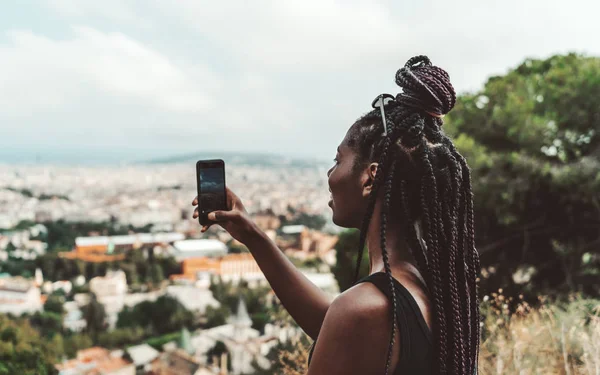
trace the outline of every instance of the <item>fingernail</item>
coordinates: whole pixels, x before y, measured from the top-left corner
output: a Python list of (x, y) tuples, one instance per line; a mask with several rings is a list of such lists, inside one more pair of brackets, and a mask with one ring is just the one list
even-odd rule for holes
[(214, 220), (216, 219), (215, 214), (216, 213), (213, 212), (209, 213), (207, 217), (209, 218), (207, 219)]

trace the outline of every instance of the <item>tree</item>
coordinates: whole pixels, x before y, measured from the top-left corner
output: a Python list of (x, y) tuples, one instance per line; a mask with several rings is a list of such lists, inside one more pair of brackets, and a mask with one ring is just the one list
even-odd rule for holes
[(54, 312), (47, 312), (37, 312), (33, 314), (30, 318), (30, 322), (33, 327), (37, 328), (42, 336), (46, 338), (52, 338), (57, 335), (61, 334), (63, 330), (63, 322), (62, 315)]
[(177, 299), (169, 296), (161, 296), (155, 302), (147, 301), (142, 302), (136, 305), (132, 308), (126, 308), (118, 314), (117, 328), (132, 328), (136, 327), (149, 328), (153, 334), (163, 334), (175, 331), (192, 325), (194, 320), (193, 313), (185, 308)]
[[(332, 271), (338, 283), (341, 293), (353, 285), (354, 281), (356, 264), (358, 256), (358, 252), (360, 232), (355, 229), (349, 229), (341, 232), (335, 247), (336, 253), (336, 264), (332, 267)], [(368, 275), (369, 269), (369, 258), (367, 249), (365, 248), (361, 264), (361, 269), (359, 274), (359, 278)]]
[(86, 330), (91, 336), (94, 342), (97, 342), (98, 335), (106, 329), (106, 315), (104, 307), (97, 299), (96, 295), (93, 293), (91, 293), (91, 298), (89, 303), (83, 308), (83, 312), (84, 318), (87, 324)]
[(467, 159), (471, 167), (475, 202), (477, 244), (484, 270), (482, 281), (484, 290), (496, 290), (502, 286), (507, 294), (528, 292), (534, 295), (541, 293), (563, 294), (578, 290), (590, 296), (600, 296), (600, 235), (600, 114), (600, 58), (570, 54), (553, 56), (544, 60), (528, 59), (505, 75), (490, 78), (481, 91), (460, 96), (444, 127), (454, 138), (458, 149)]
[(231, 314), (231, 310), (226, 306), (221, 305), (220, 307), (216, 308), (210, 305), (206, 307), (205, 313), (206, 323), (205, 328), (210, 328), (226, 324), (226, 320)]
[(150, 270), (150, 278), (152, 283), (156, 285), (157, 284), (158, 284), (164, 280), (164, 276), (163, 271), (159, 264), (155, 263), (151, 265)]
[(53, 294), (49, 296), (44, 305), (44, 311), (49, 312), (51, 312), (59, 314), (63, 314), (64, 311), (63, 306), (65, 299), (63, 296)]
[[(59, 373), (53, 365), (59, 360), (57, 354), (60, 355), (60, 351), (55, 351), (46, 341), (41, 339), (37, 331), (30, 326), (29, 322), (25, 319), (11, 319), (4, 315), (0, 315), (0, 375), (10, 375), (14, 374), (33, 375), (53, 375)], [(52, 341), (56, 344), (59, 341)]]

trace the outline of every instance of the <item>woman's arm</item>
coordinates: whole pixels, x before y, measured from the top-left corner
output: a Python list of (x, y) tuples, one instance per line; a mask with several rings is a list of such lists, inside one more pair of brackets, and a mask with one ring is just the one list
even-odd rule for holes
[[(228, 210), (211, 212), (208, 217), (212, 224), (203, 227), (201, 231), (204, 232), (214, 223), (218, 224), (230, 233), (234, 238), (247, 246), (279, 299), (292, 317), (311, 338), (316, 339), (320, 331), (325, 316), (333, 299), (304, 276), (266, 234), (258, 228), (248, 214), (242, 202), (230, 189), (226, 187), (227, 195)], [(194, 219), (198, 217), (198, 207), (193, 214)], [(197, 206), (198, 202), (197, 196), (192, 204)]]

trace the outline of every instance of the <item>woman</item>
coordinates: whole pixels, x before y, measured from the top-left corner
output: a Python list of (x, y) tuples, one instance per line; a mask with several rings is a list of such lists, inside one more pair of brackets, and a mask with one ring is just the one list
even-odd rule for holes
[[(476, 374), (479, 346), (479, 314), (477, 279), (480, 269), (478, 255), (474, 245), (473, 206), (469, 167), (442, 129), (442, 118), (455, 105), (456, 95), (445, 71), (433, 65), (426, 56), (412, 57), (396, 74), (396, 82), (404, 91), (396, 96), (380, 95), (373, 103), (374, 109), (356, 121), (347, 132), (337, 151), (334, 165), (328, 172), (333, 222), (342, 227), (360, 229), (360, 245), (354, 285), (331, 301), (328, 296), (303, 276), (264, 233), (253, 223), (239, 198), (228, 189), (229, 211), (219, 211), (209, 214), (209, 219), (224, 227), (233, 237), (247, 245), (283, 305), (305, 332), (315, 340), (310, 354), (308, 374)], [(369, 251), (370, 271), (367, 277), (356, 280), (365, 243)]]

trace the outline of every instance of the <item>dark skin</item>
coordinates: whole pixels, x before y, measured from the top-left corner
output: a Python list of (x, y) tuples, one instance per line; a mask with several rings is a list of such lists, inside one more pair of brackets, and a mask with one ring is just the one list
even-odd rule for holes
[[(218, 211), (209, 214), (209, 219), (217, 223), (225, 229), (237, 240), (247, 245), (270, 284), (286, 309), (306, 333), (314, 339), (318, 338), (307, 375), (334, 374), (348, 374), (384, 373), (392, 324), (391, 302), (373, 283), (360, 283), (343, 292), (333, 300), (305, 277), (261, 230), (252, 222), (241, 201), (231, 190), (227, 189), (229, 211)], [(332, 199), (329, 204), (333, 212), (333, 221), (336, 225), (347, 228), (359, 228), (366, 211), (368, 198), (371, 191), (378, 164), (373, 162), (354, 167), (357, 154), (347, 143), (348, 133), (338, 148), (335, 164), (327, 173)], [(399, 230), (388, 230), (386, 240), (392, 276), (405, 286), (415, 299), (430, 329), (432, 312), (429, 298), (425, 290), (423, 279), (416, 267), (405, 240)], [(367, 237), (371, 274), (385, 271), (380, 245), (380, 214), (383, 202), (381, 195), (376, 202)], [(399, 360), (401, 343), (398, 328), (396, 330), (390, 373), (394, 372)], [(401, 223), (388, 219), (388, 228), (401, 228)], [(194, 212), (194, 218), (198, 217), (197, 207)], [(197, 196), (192, 203), (197, 206)], [(210, 225), (202, 228), (203, 233)]]

